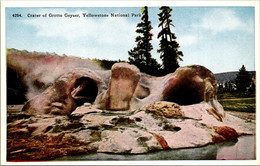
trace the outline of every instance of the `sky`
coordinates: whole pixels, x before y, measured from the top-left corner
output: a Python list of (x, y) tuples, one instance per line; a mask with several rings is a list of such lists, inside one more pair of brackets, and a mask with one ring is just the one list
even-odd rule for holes
[[(54, 7), (22, 7), (16, 8), (8, 7), (6, 10), (6, 47), (22, 50), (42, 52), (56, 53), (60, 55), (65, 54), (71, 56), (76, 56), (84, 58), (93, 58), (115, 60), (128, 60), (128, 51), (136, 46), (135, 39), (138, 34), (136, 32), (136, 25), (141, 21), (141, 17), (137, 15), (141, 13), (141, 7), (83, 7), (85, 8), (73, 7), (60, 8)], [(202, 65), (208, 68), (214, 73), (237, 71), (244, 65), (248, 71), (255, 70), (255, 18), (254, 7), (245, 7), (241, 6), (229, 7), (182, 7), (180, 6), (176, 7), (170, 6), (173, 10), (171, 18), (175, 27), (171, 28), (173, 33), (177, 36), (177, 41), (181, 47), (178, 49), (184, 53), (183, 61), (179, 62), (180, 66), (184, 66), (194, 64)], [(153, 48), (151, 56), (161, 63), (160, 54), (156, 52), (159, 47), (159, 39), (157, 39), (157, 35), (160, 30), (158, 27), (159, 22), (158, 19), (159, 7), (148, 7), (149, 13), (149, 18), (153, 27), (151, 33), (154, 34), (152, 42)], [(108, 14), (109, 17), (83, 17), (83, 13), (100, 14)], [(129, 14), (129, 17), (111, 17), (111, 13), (120, 14)], [(64, 16), (66, 13), (71, 14), (79, 14), (80, 17), (69, 18)], [(13, 17), (13, 14), (21, 14), (23, 17)], [(41, 17), (32, 17), (28, 15), (38, 14)], [(62, 17), (56, 17), (50, 16), (57, 14), (62, 15)], [(136, 14), (132, 18), (132, 13)], [(47, 17), (42, 16), (47, 13)]]

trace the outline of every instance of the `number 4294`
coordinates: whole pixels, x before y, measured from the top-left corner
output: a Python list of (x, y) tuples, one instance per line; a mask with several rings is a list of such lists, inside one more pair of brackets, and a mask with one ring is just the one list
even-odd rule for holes
[(14, 14), (11, 16), (16, 17), (22, 17), (22, 15), (20, 14)]

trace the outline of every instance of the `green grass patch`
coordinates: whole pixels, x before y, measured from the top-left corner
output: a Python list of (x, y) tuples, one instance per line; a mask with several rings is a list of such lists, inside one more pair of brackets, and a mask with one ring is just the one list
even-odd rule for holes
[(226, 93), (228, 92), (224, 93), (220, 93), (216, 96), (218, 96), (218, 99), (232, 99), (237, 98), (235, 94), (231, 93)]
[(242, 112), (255, 113), (256, 111), (256, 102), (255, 98), (234, 98), (230, 99), (220, 99), (219, 101), (222, 106), (223, 106), (225, 111), (235, 111)]

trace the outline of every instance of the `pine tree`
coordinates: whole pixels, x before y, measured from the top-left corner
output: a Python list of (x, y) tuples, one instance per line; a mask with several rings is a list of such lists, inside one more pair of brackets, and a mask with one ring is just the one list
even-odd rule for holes
[(159, 46), (160, 46), (160, 49), (157, 50), (158, 53), (161, 53), (160, 57), (162, 60), (162, 66), (165, 73), (165, 74), (170, 73), (175, 71), (179, 66), (178, 60), (182, 61), (182, 60), (183, 53), (177, 49), (180, 47), (176, 40), (176, 38), (175, 34), (171, 32), (171, 26), (174, 27), (173, 23), (172, 25), (172, 20), (170, 19), (172, 10), (171, 8), (166, 6), (162, 6), (160, 9), (161, 11), (162, 12), (158, 14), (160, 23), (158, 27), (161, 27), (161, 31), (159, 33), (157, 38), (161, 38)]
[(241, 65), (243, 66), (239, 69), (239, 73), (238, 73), (236, 78), (235, 81), (237, 89), (237, 91), (241, 93), (246, 94), (249, 87), (252, 81), (252, 79), (249, 73), (246, 69), (244, 65)]
[(142, 22), (137, 24), (137, 28), (136, 32), (141, 35), (137, 36), (135, 41), (138, 45), (132, 49), (128, 52), (130, 57), (129, 58), (129, 64), (133, 64), (139, 68), (141, 72), (148, 73), (146, 74), (156, 75), (158, 74), (158, 70), (160, 66), (154, 58), (152, 58), (151, 53), (150, 53), (153, 48), (150, 42), (152, 39), (152, 33), (150, 32), (152, 28), (151, 23), (149, 20), (148, 11), (148, 10), (147, 6), (146, 6), (142, 8), (141, 13), (142, 11), (142, 16), (141, 18)]

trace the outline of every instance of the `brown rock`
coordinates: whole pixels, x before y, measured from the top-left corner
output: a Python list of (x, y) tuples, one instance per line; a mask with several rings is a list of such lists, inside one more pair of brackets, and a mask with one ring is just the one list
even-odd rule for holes
[(177, 69), (174, 73), (167, 75), (167, 83), (163, 92), (163, 100), (175, 102), (181, 105), (185, 105), (198, 103), (202, 101), (208, 101), (216, 97), (216, 83), (215, 78), (212, 72), (206, 68), (202, 66), (194, 65), (191, 66), (181, 67)]
[(70, 155), (87, 153), (92, 151), (92, 150), (88, 148), (80, 142), (76, 141), (71, 141), (69, 142), (63, 139), (64, 135), (63, 133), (55, 136), (41, 135), (35, 136), (37, 137), (23, 139), (19, 138), (12, 138), (8, 139), (7, 150), (8, 155), (7, 156), (7, 160), (10, 161), (34, 161), (39, 160), (43, 161), (45, 160), (49, 160), (66, 155)]
[(146, 111), (155, 113), (157, 115), (164, 116), (168, 118), (183, 118), (184, 116), (183, 112), (181, 110), (180, 106), (177, 104), (169, 102), (161, 101), (162, 102), (158, 102), (154, 104), (148, 106), (143, 109), (146, 110)]
[(232, 140), (237, 139), (238, 135), (239, 136), (235, 129), (232, 128), (227, 126), (215, 126), (213, 127), (215, 131), (215, 132), (224, 137), (226, 141), (227, 140)]
[(155, 133), (151, 133), (161, 145), (163, 149), (169, 149), (170, 148), (168, 144), (164, 138), (164, 137), (161, 136)]
[(108, 98), (106, 108), (110, 110), (128, 110), (130, 107), (130, 102), (132, 98), (139, 81), (140, 77), (140, 72), (138, 68), (132, 65), (130, 65), (126, 63), (117, 63), (112, 66), (112, 71), (108, 92), (107, 91)]
[(226, 140), (225, 139), (223, 136), (219, 135), (212, 135), (212, 143), (218, 143)]

